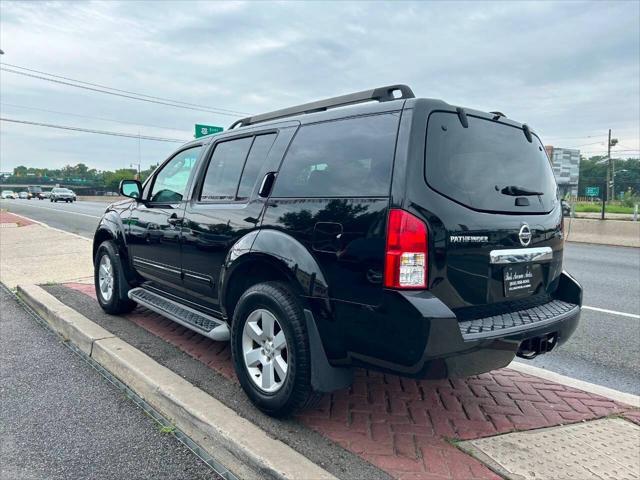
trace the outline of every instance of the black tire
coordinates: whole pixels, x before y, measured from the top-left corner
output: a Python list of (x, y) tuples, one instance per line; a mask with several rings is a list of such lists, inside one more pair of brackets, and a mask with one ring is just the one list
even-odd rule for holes
[[(279, 282), (265, 282), (253, 286), (246, 290), (239, 300), (234, 313), (231, 336), (232, 355), (236, 373), (243, 389), (255, 406), (266, 414), (276, 417), (286, 416), (309, 405), (315, 404), (320, 395), (312, 390), (311, 383), (311, 360), (309, 343), (302, 305), (296, 296), (286, 284)], [(268, 393), (259, 388), (251, 377), (244, 359), (242, 340), (244, 327), (250, 314), (258, 309), (265, 309), (275, 317), (284, 332), (287, 344), (287, 373), (281, 387), (273, 393)]]
[[(104, 311), (110, 314), (118, 314), (127, 313), (131, 311), (136, 307), (136, 303), (129, 299), (127, 295), (128, 287), (121, 292), (120, 284), (121, 272), (122, 266), (120, 262), (120, 257), (116, 254), (117, 250), (115, 243), (110, 240), (106, 240), (98, 248), (94, 261), (94, 284), (97, 298), (100, 305)], [(107, 255), (111, 263), (113, 274), (113, 289), (110, 298), (105, 298), (99, 284), (99, 267), (103, 256)]]

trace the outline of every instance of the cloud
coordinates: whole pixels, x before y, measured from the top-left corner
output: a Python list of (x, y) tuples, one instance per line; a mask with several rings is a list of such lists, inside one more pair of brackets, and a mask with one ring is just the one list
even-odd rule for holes
[[(390, 83), (408, 83), (419, 96), (443, 99), (449, 103), (487, 110), (501, 110), (517, 120), (529, 123), (549, 143), (569, 147), (591, 142), (584, 136), (605, 135), (609, 127), (624, 145), (640, 149), (640, 4), (636, 2), (280, 2), (156, 2), (71, 2), (33, 3), (3, 1), (0, 5), (0, 45), (5, 52), (2, 61), (118, 88), (249, 113), (258, 113), (316, 99)], [(228, 126), (235, 117), (170, 108), (85, 91), (2, 72), (0, 80), (2, 116), (69, 125), (189, 139), (195, 122)], [(138, 158), (137, 141), (79, 133), (61, 135), (1, 123), (0, 128), (1, 171), (23, 163), (57, 166), (81, 160), (98, 168), (118, 168)], [(142, 161), (145, 166), (165, 158), (176, 145), (142, 141)], [(136, 126), (10, 107), (3, 104), (22, 105), (141, 124)]]

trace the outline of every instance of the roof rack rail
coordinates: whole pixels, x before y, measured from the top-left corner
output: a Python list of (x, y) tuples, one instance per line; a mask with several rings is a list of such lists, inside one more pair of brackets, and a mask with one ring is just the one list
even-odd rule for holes
[(371, 101), (383, 102), (401, 99), (414, 98), (415, 96), (411, 88), (405, 85), (399, 84), (397, 85), (391, 85), (321, 100), (266, 113), (244, 118), (236, 121), (228, 129), (232, 129), (238, 126), (247, 126), (263, 122), (287, 117), (300, 114), (304, 114), (323, 111), (333, 108)]

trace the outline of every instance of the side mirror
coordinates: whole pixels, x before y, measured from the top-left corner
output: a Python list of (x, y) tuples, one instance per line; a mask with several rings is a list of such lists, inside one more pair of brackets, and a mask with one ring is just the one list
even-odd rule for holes
[(269, 196), (271, 192), (276, 176), (276, 172), (268, 172), (264, 177), (259, 189), (258, 194), (260, 197), (265, 198)]
[(137, 180), (121, 180), (119, 187), (119, 193), (123, 196), (140, 200), (142, 195), (142, 188), (141, 183)]

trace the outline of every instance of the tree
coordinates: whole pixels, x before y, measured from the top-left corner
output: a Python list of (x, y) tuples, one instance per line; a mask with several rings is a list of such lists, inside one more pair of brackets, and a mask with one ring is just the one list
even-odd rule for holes
[[(594, 156), (589, 158), (581, 157), (578, 192), (580, 196), (585, 195), (585, 188), (588, 186), (599, 186), (602, 190), (606, 181), (606, 177), (607, 165), (606, 156)], [(634, 158), (629, 158), (625, 160), (619, 159), (615, 159), (615, 184), (616, 196), (621, 192), (625, 192), (630, 188), (632, 192), (636, 193), (640, 192), (640, 159)]]
[(13, 175), (18, 177), (27, 176), (25, 175), (29, 172), (28, 171), (27, 167), (20, 165), (22, 166), (15, 167), (13, 171)]
[(103, 172), (103, 182), (106, 189), (110, 191), (117, 191), (119, 187), (120, 181), (126, 179), (132, 179), (136, 176), (137, 171), (133, 169), (119, 169), (113, 172), (109, 171)]

